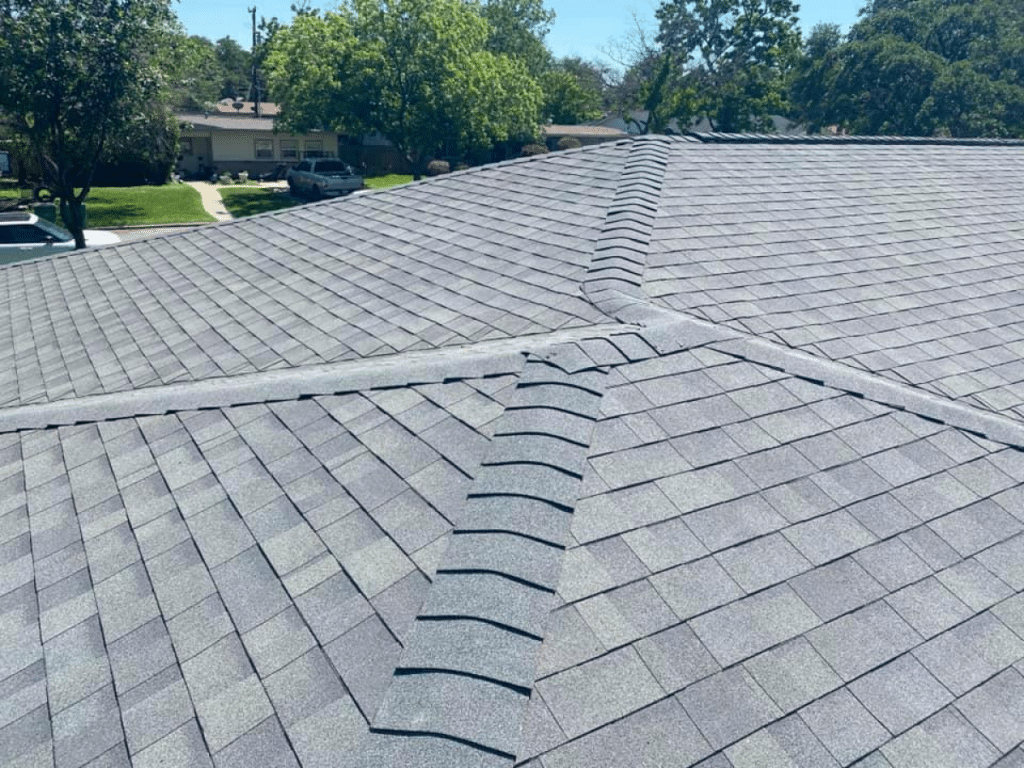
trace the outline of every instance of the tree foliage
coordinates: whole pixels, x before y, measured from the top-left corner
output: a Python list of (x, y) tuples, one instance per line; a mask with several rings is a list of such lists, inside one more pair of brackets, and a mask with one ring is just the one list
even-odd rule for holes
[(172, 18), (167, 0), (0, 0), (0, 117), (27, 140), (38, 161), (46, 183), (61, 198), (66, 220), (79, 248), (84, 246), (82, 204), (89, 192), (95, 169), (112, 141), (123, 135), (125, 126), (149, 120), (154, 101), (160, 101), (159, 45)]
[(832, 45), (805, 46), (804, 57), (794, 82), (794, 100), (812, 127), (835, 124), (850, 132), (912, 135), (987, 136), (1024, 136), (1024, 20), (1018, 0), (873, 0), (861, 12), (861, 18), (845, 39)]
[[(165, 36), (160, 48), (160, 66), (170, 91), (171, 104), (177, 108), (191, 110), (204, 109), (221, 99), (227, 98), (244, 100), (253, 98), (253, 54), (228, 35), (214, 42), (204, 37), (187, 35), (179, 25), (175, 23), (175, 28)], [(274, 32), (267, 25), (277, 21), (263, 21), (261, 34)]]
[(595, 66), (577, 57), (566, 57), (541, 75), (540, 82), (544, 95), (542, 114), (545, 119), (557, 124), (576, 124), (599, 118), (603, 113), (603, 92), (601, 75)]
[(118, 131), (112, 134), (101, 155), (96, 175), (99, 186), (153, 183), (161, 184), (167, 181), (178, 154), (180, 131), (179, 123), (164, 101), (155, 99), (127, 119)]
[(285, 130), (302, 132), (319, 128), (353, 134), (378, 130), (404, 154), (419, 176), (432, 155), (460, 151), (535, 132), (542, 94), (523, 60), (487, 49), (491, 26), (476, 7), (461, 0), (352, 0), (335, 12), (299, 17), (276, 33), (266, 66), (270, 85), (282, 108), (277, 123)]
[(172, 108), (193, 111), (211, 109), (221, 96), (224, 75), (222, 66), (216, 55), (215, 45), (209, 40), (199, 36), (189, 36), (180, 28), (167, 33), (165, 44), (161, 45), (159, 65), (163, 75), (167, 98)]
[(522, 61), (532, 77), (537, 78), (550, 69), (553, 62), (551, 54), (545, 44), (544, 40), (555, 18), (555, 12), (545, 8), (542, 0), (485, 0), (480, 7), (480, 15), (491, 25), (485, 48), (495, 54), (501, 54)]
[(672, 105), (677, 89), (678, 72), (670, 56), (664, 53), (656, 40), (657, 33), (635, 10), (630, 12), (631, 22), (621, 37), (610, 40), (601, 51), (621, 69), (617, 72), (611, 68), (607, 68), (605, 99), (610, 108), (620, 113), (627, 124), (633, 124), (640, 134), (663, 132), (670, 118), (666, 114), (676, 111)]
[(671, 57), (669, 66), (661, 59), (659, 69), (668, 66), (676, 70), (664, 73), (663, 80), (675, 77), (675, 91), (685, 90), (674, 106), (675, 117), (684, 123), (695, 117), (707, 117), (714, 130), (729, 131), (772, 130), (771, 115), (787, 112), (787, 78), (799, 52), (798, 6), (790, 0), (666, 0), (655, 13), (660, 24), (657, 40), (662, 47), (661, 55)]
[(250, 53), (229, 35), (216, 41), (214, 48), (215, 57), (220, 66), (221, 71), (219, 80), (220, 90), (218, 98), (240, 98), (244, 99), (249, 96), (252, 77), (252, 61)]
[[(251, 72), (255, 74), (255, 80), (250, 84), (249, 97), (254, 100), (258, 90), (260, 101), (274, 101), (275, 97), (268, 87), (264, 70), (267, 58), (273, 48), (274, 36), (285, 26), (276, 16), (269, 19), (262, 16), (258, 25), (255, 44), (250, 53), (251, 57)], [(298, 0), (289, 6), (294, 18), (306, 16), (319, 16), (321, 10), (310, 5), (311, 0)]]

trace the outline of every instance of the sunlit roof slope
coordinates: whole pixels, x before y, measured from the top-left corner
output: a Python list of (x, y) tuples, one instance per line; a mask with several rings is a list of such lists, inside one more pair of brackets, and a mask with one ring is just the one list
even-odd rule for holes
[(1024, 762), (1024, 424), (1019, 404), (1022, 146), (1014, 143), (705, 136), (645, 138), (488, 167), (408, 186), (0, 271), (0, 766), (388, 768), (765, 768), (1001, 768)]

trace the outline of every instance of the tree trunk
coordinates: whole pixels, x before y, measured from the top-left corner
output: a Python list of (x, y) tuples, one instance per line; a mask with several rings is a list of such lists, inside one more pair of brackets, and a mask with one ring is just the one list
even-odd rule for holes
[(406, 158), (412, 168), (413, 176), (413, 180), (417, 181), (422, 179), (426, 172), (426, 163), (425, 159), (426, 153), (420, 151), (406, 152)]
[(75, 240), (76, 250), (86, 247), (84, 234), (85, 210), (82, 200), (71, 194), (66, 196), (62, 194), (60, 198), (60, 206), (61, 216), (67, 228)]

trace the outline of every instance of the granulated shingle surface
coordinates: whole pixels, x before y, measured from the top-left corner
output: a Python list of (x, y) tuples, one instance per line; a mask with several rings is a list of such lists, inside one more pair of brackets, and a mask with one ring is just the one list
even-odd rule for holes
[(62, 258), (0, 268), (0, 764), (72, 766), (423, 766), (509, 768), (844, 766), (980, 766), (1016, 764), (1024, 737), (1024, 431), (1017, 368), (1023, 162), (1018, 142), (825, 140), (710, 136), (650, 137), (491, 166), (399, 188)]

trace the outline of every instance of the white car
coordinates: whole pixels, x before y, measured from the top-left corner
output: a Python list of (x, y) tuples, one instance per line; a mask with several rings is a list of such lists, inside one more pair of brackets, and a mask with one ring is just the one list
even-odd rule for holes
[(329, 195), (344, 195), (363, 188), (363, 178), (354, 172), (350, 165), (340, 160), (331, 158), (317, 158), (302, 161), (289, 171), (286, 177), (292, 195), (306, 195), (317, 201)]
[[(0, 265), (40, 256), (65, 253), (75, 249), (74, 238), (69, 232), (58, 226), (29, 212), (18, 211), (0, 213)], [(87, 247), (110, 245), (120, 242), (120, 238), (115, 234), (107, 231), (86, 229), (84, 233)]]

